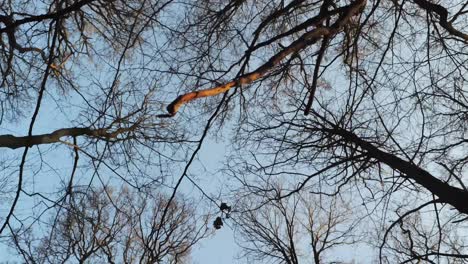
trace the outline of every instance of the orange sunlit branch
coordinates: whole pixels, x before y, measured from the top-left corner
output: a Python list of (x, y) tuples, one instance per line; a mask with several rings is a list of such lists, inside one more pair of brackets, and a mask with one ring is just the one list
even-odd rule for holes
[(329, 27), (318, 25), (311, 31), (305, 33), (298, 39), (273, 56), (264, 64), (255, 70), (225, 84), (218, 86), (202, 90), (187, 93), (179, 96), (171, 103), (167, 107), (168, 115), (161, 115), (161, 117), (168, 117), (173, 116), (177, 113), (181, 106), (191, 101), (199, 98), (215, 96), (225, 92), (238, 85), (248, 85), (262, 78), (275, 67), (279, 65), (281, 61), (290, 55), (294, 54), (315, 43), (322, 38), (331, 36), (338, 33), (351, 17), (355, 16), (364, 9), (367, 0), (356, 0), (348, 6), (344, 8), (343, 12), (335, 23)]

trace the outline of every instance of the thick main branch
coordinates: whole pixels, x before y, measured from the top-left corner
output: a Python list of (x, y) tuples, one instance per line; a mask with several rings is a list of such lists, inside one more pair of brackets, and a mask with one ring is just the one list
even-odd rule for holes
[(126, 128), (119, 128), (111, 132), (110, 129), (103, 128), (99, 129), (95, 129), (84, 127), (74, 127), (72, 128), (66, 128), (60, 129), (48, 134), (35, 135), (29, 136), (23, 136), (19, 137), (8, 134), (6, 135), (0, 135), (0, 148), (7, 148), (14, 149), (24, 147), (30, 147), (36, 145), (58, 143), (62, 137), (69, 136), (75, 137), (80, 136), (88, 136), (97, 138), (108, 139), (115, 139), (119, 135), (126, 132), (131, 131), (134, 127)]
[(340, 128), (326, 130), (327, 132), (341, 137), (345, 140), (360, 147), (362, 149), (366, 151), (368, 156), (377, 160), (387, 165), (391, 168), (400, 172), (420, 185), (439, 198), (441, 202), (449, 204), (456, 208), (461, 213), (468, 214), (468, 192), (456, 187), (451, 186), (447, 183), (440, 180), (427, 171), (416, 165), (408, 161), (406, 161), (394, 155), (381, 150), (369, 143), (350, 131)]
[(342, 29), (344, 25), (348, 23), (351, 17), (357, 15), (362, 11), (366, 4), (366, 0), (356, 0), (348, 6), (342, 8), (342, 12), (336, 22), (328, 27), (322, 26), (318, 26), (313, 30), (304, 34), (298, 39), (278, 53), (273, 56), (265, 63), (253, 71), (222, 85), (203, 90), (191, 92), (178, 96), (167, 108), (168, 116), (174, 116), (182, 105), (199, 98), (214, 96), (223, 93), (236, 86), (249, 84), (265, 76), (268, 72), (281, 63), (287, 56), (294, 54), (315, 43), (323, 37), (330, 37), (338, 33)]
[(425, 10), (429, 13), (435, 13), (438, 15), (439, 19), (439, 24), (452, 35), (459, 37), (465, 40), (466, 41), (468, 41), (468, 34), (466, 34), (454, 28), (451, 22), (448, 21), (448, 12), (446, 8), (438, 4), (435, 4), (430, 2), (426, 0), (414, 0), (414, 1), (417, 5)]

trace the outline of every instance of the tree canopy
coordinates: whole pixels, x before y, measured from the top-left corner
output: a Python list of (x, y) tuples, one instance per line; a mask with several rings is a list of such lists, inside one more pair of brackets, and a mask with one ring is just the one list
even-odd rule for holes
[[(352, 247), (371, 252), (372, 263), (464, 263), (468, 257), (464, 232), (468, 218), (467, 164), (468, 160), (468, 89), (466, 85), (468, 50), (468, 2), (439, 0), (280, 0), (181, 1), (165, 0), (70, 0), (14, 1), (0, 0), (0, 187), (0, 241), (11, 248), (27, 263), (87, 261), (171, 263), (188, 262), (191, 247), (211, 233), (206, 228), (214, 219), (216, 228), (232, 228), (243, 251), (240, 258), (285, 263), (352, 261), (342, 253)], [(215, 141), (224, 146), (224, 150), (201, 155), (202, 148), (210, 150)], [(204, 168), (215, 162), (214, 170)]]

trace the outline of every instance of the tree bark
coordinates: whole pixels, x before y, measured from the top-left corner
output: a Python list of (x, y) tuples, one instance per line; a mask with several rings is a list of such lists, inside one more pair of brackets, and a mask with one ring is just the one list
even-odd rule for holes
[[(366, 4), (366, 0), (356, 0), (346, 7), (342, 8), (342, 12), (336, 22), (329, 27), (323, 26), (317, 26), (314, 30), (305, 33), (298, 39), (278, 53), (273, 56), (264, 64), (259, 67), (255, 70), (225, 84), (207, 89), (187, 93), (179, 96), (171, 103), (167, 106), (168, 115), (162, 115), (159, 117), (170, 117), (175, 115), (181, 106), (195, 99), (200, 98), (214, 96), (225, 92), (236, 86), (249, 84), (265, 76), (268, 72), (281, 63), (281, 61), (290, 55), (294, 54), (315, 43), (323, 37), (330, 37), (336, 34), (349, 22), (350, 18), (360, 13), (364, 8)], [(322, 14), (324, 20), (328, 16)], [(321, 22), (321, 19), (316, 20)]]
[(74, 127), (72, 128), (66, 128), (60, 129), (48, 134), (44, 134), (28, 136), (17, 137), (10, 134), (0, 135), (0, 148), (6, 148), (15, 149), (23, 147), (30, 147), (36, 145), (56, 143), (60, 142), (60, 138), (67, 136), (77, 137), (78, 136), (88, 136), (102, 138), (107, 139), (116, 138), (120, 134), (133, 130), (133, 127), (127, 128), (119, 128), (112, 132), (109, 132), (109, 129), (102, 128), (98, 129), (94, 129), (86, 127)]
[(369, 143), (350, 131), (340, 128), (336, 128), (332, 129), (325, 129), (328, 133), (340, 136), (347, 141), (357, 146), (366, 151), (368, 156), (377, 160), (385, 164), (391, 168), (400, 172), (408, 178), (413, 180), (418, 184), (422, 186), (430, 192), (439, 197), (440, 201), (451, 205), (457, 209), (461, 213), (468, 214), (468, 192), (462, 189), (452, 186), (447, 183), (440, 180), (424, 169), (408, 161), (402, 159), (394, 155), (381, 150)]

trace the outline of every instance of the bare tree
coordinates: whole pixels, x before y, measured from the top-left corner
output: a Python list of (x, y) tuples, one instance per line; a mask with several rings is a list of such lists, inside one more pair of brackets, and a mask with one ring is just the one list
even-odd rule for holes
[[(200, 1), (142, 0), (130, 1), (80, 0), (10, 1), (0, 1), (0, 111), (0, 146), (6, 153), (2, 160), (1, 184), (6, 203), (2, 208), (0, 234), (19, 238), (18, 230), (44, 220), (50, 210), (60, 208), (72, 197), (77, 183), (91, 187), (123, 184), (140, 192), (153, 188), (170, 193), (159, 222), (170, 216), (170, 207), (184, 183), (188, 183), (210, 203), (219, 204), (200, 182), (206, 174), (192, 169), (200, 160), (199, 152), (209, 136), (230, 140), (226, 172), (234, 182), (232, 199), (242, 205), (254, 195), (255, 201), (247, 211), (261, 208), (301, 192), (308, 192), (323, 200), (340, 198), (349, 201), (351, 207), (364, 213), (379, 242), (371, 241), (381, 262), (385, 262), (388, 254), (401, 254), (391, 260), (447, 262), (467, 259), (462, 236), (446, 247), (443, 242), (460, 235), (468, 214), (466, 181), (468, 96), (466, 86), (468, 6), (467, 1), (405, 0), (380, 0)], [(394, 246), (396, 227), (409, 231), (400, 237), (411, 243)], [(232, 218), (243, 219), (243, 212), (233, 203)], [(35, 210), (29, 216), (17, 208), (27, 204)], [(419, 226), (414, 222), (418, 214), (430, 216)], [(425, 242), (412, 247), (416, 232)], [(436, 232), (427, 232), (426, 226), (435, 227)], [(66, 157), (70, 168), (61, 167)], [(274, 185), (278, 182), (284, 183), (280, 191)], [(410, 252), (400, 251), (410, 244)]]
[(358, 246), (358, 219), (346, 202), (337, 197), (327, 200), (317, 198), (313, 196), (296, 194), (282, 199), (273, 199), (267, 204), (256, 210), (243, 212), (236, 221), (236, 226), (239, 232), (239, 246), (245, 251), (242, 256), (256, 263), (262, 262), (269, 263), (333, 263), (341, 257), (326, 253), (347, 249), (342, 246), (351, 245)]
[(143, 194), (134, 192), (124, 189), (115, 192), (109, 189), (86, 190), (78, 191), (70, 198), (70, 202), (57, 209), (56, 216), (50, 223), (45, 225), (44, 236), (41, 237), (30, 229), (18, 230), (13, 237), (12, 244), (24, 258), (27, 263), (94, 263), (98, 262), (119, 263), (186, 263), (193, 245), (208, 234), (207, 217), (197, 217), (195, 213), (195, 205), (179, 197), (170, 204), (166, 219), (161, 218), (162, 214), (168, 203), (167, 195), (150, 192)]
[[(157, 188), (161, 194), (173, 190), (172, 179), (186, 163), (184, 157), (196, 142), (184, 136), (184, 128), (173, 125), (169, 127), (170, 121), (157, 118), (162, 106), (156, 87), (165, 85), (168, 81), (145, 67), (152, 63), (145, 61), (143, 52), (145, 45), (152, 45), (160, 15), (172, 1), (101, 1), (93, 0), (75, 1), (0, 1), (0, 63), (1, 81), (0, 85), (1, 125), (0, 146), (7, 152), (2, 158), (2, 173), (3, 197), (0, 234), (19, 239), (25, 230), (38, 230), (37, 224), (55, 218), (56, 212), (63, 212), (68, 207), (68, 214), (80, 212), (70, 208), (69, 198), (76, 196), (74, 185), (90, 186), (79, 191), (84, 192), (101, 187), (124, 185), (144, 195), (149, 190)], [(164, 207), (159, 220), (162, 224), (171, 219), (175, 209), (190, 215), (185, 206), (172, 208), (172, 200), (177, 199), (175, 194), (161, 199), (157, 206)], [(29, 217), (16, 208), (23, 206), (31, 208)], [(154, 53), (149, 60), (157, 60), (158, 49), (151, 49)], [(26, 126), (24, 130), (14, 128), (19, 123)], [(146, 260), (159, 257), (153, 255), (141, 257)], [(93, 239), (89, 237), (84, 243), (92, 243)], [(141, 216), (147, 217), (148, 212), (141, 212)], [(139, 207), (146, 210), (155, 209), (150, 207)], [(146, 242), (157, 239), (148, 237)], [(56, 222), (65, 222), (60, 217)]]

